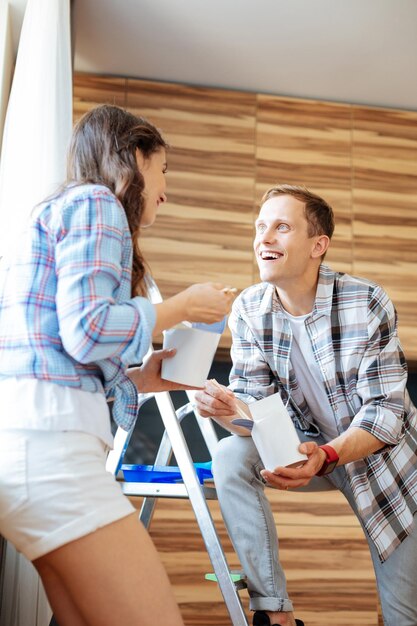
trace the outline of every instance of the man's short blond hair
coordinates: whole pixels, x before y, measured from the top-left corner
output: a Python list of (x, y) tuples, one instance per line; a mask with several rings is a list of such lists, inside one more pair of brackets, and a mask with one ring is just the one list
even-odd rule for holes
[(262, 204), (273, 197), (283, 195), (289, 195), (304, 203), (305, 207), (305, 215), (308, 225), (308, 236), (311, 237), (325, 234), (330, 240), (333, 234), (335, 225), (334, 220), (334, 213), (332, 208), (326, 201), (303, 186), (299, 186), (286, 184), (280, 184), (272, 187), (267, 190), (264, 195), (261, 202)]

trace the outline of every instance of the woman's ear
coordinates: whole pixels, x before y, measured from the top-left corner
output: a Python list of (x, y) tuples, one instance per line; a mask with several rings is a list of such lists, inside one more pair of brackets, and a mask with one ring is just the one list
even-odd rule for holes
[(318, 258), (323, 256), (326, 252), (330, 244), (330, 238), (326, 235), (321, 235), (314, 238), (316, 239), (315, 244), (312, 251), (312, 258)]

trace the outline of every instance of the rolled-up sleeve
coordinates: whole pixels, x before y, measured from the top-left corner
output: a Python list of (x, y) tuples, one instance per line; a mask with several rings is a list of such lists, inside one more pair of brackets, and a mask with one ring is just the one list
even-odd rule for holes
[(89, 363), (117, 356), (125, 366), (140, 362), (148, 350), (156, 317), (154, 307), (146, 298), (138, 297), (131, 298), (124, 284), (130, 286), (130, 267), (125, 267), (126, 245), (130, 243), (127, 222), (123, 209), (111, 192), (74, 198), (69, 207), (63, 209), (60, 229), (57, 235), (56, 252), (57, 289), (56, 304), (61, 339), (65, 350), (79, 363)]
[(388, 445), (396, 445), (402, 436), (404, 428), (404, 405), (407, 377), (407, 371), (406, 364), (397, 333), (397, 318), (395, 309), (391, 301), (382, 289), (378, 287), (373, 291), (370, 301), (368, 312), (368, 321), (369, 341), (359, 367), (358, 376), (357, 392), (363, 405), (352, 421), (352, 426), (360, 427)]

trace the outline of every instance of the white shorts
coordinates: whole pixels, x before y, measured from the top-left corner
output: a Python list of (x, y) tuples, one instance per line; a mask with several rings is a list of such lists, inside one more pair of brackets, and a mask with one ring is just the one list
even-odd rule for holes
[(67, 543), (82, 537), (135, 511), (129, 501), (123, 494), (113, 475), (105, 471), (106, 445), (95, 436), (81, 432), (67, 431), (62, 432), (50, 431), (20, 430), (0, 430), (0, 533), (31, 561)]

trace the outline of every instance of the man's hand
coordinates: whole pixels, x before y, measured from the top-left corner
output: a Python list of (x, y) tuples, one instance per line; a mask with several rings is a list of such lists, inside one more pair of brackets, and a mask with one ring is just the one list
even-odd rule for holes
[(231, 390), (224, 386), (209, 380), (205, 384), (204, 389), (195, 393), (195, 400), (196, 408), (202, 417), (211, 417), (223, 427), (231, 432), (244, 436), (250, 435), (250, 432), (245, 428), (233, 425), (232, 420), (238, 417), (237, 410), (237, 403), (244, 412), (248, 413), (248, 409), (247, 405), (236, 397)]
[(140, 393), (154, 393), (163, 391), (182, 390), (189, 390), (196, 388), (161, 379), (161, 368), (162, 360), (166, 358), (171, 358), (177, 353), (175, 349), (154, 351), (144, 362), (141, 367), (131, 368), (126, 371), (127, 375), (137, 387)]
[(232, 391), (231, 391), (225, 386), (218, 384), (218, 385), (208, 380), (206, 382), (203, 390), (199, 391), (195, 394), (195, 401), (198, 412), (204, 417), (236, 417), (236, 404), (237, 400)]
[(303, 442), (298, 449), (301, 453), (308, 455), (308, 460), (300, 467), (293, 468), (285, 467), (277, 467), (272, 471), (262, 470), (261, 474), (269, 486), (282, 490), (293, 489), (306, 486), (321, 468), (325, 460), (326, 456), (325, 452), (319, 448), (315, 442)]

